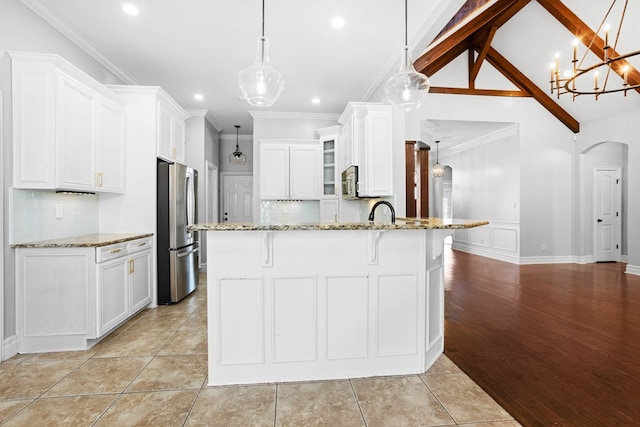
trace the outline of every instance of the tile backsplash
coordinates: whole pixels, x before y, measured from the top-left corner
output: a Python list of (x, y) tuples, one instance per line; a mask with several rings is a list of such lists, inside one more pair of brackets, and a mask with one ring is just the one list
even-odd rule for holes
[(292, 224), (315, 223), (319, 223), (319, 201), (315, 200), (262, 200), (260, 203), (260, 222), (264, 224)]
[[(81, 195), (57, 193), (53, 191), (11, 189), (12, 216), (12, 229), (11, 243), (20, 243), (98, 233), (98, 195)], [(60, 218), (56, 218), (56, 208), (62, 214)]]

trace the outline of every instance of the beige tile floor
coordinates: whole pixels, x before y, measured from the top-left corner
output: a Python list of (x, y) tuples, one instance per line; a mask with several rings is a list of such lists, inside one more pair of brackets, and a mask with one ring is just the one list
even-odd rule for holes
[(421, 375), (363, 378), (345, 380), (218, 387), (207, 387), (206, 282), (202, 280), (196, 292), (178, 304), (145, 310), (88, 351), (23, 355), (18, 355), (0, 364), (0, 426), (225, 426), (426, 426), (511, 427), (520, 425), (448, 359), (443, 355), (429, 371)]

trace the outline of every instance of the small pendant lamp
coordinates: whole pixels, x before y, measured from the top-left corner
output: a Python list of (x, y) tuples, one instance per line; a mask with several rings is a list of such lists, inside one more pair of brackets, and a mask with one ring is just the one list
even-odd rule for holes
[(240, 71), (239, 76), (239, 85), (244, 97), (250, 105), (258, 107), (269, 107), (275, 102), (282, 92), (284, 85), (284, 79), (281, 73), (272, 68), (270, 62), (268, 54), (268, 41), (264, 34), (265, 11), (264, 0), (262, 2), (262, 34), (258, 42), (258, 47), (256, 59), (252, 65)]
[(386, 82), (385, 89), (386, 95), (391, 104), (397, 107), (410, 111), (419, 107), (428, 92), (430, 85), (428, 78), (423, 74), (419, 73), (415, 70), (408, 45), (407, 30), (407, 0), (405, 0), (405, 43), (402, 49), (401, 54), (400, 69)]
[(239, 136), (238, 135), (238, 131), (240, 127), (240, 125), (235, 125), (236, 131), (236, 147), (234, 152), (229, 155), (229, 159), (230, 163), (235, 164), (244, 164), (246, 161), (246, 156), (240, 151), (239, 146), (238, 140)]
[(438, 154), (438, 145), (440, 141), (438, 140), (439, 141), (435, 141), (436, 147), (436, 163), (433, 164), (432, 169), (432, 175), (437, 178), (443, 176), (444, 172), (444, 167), (439, 163)]

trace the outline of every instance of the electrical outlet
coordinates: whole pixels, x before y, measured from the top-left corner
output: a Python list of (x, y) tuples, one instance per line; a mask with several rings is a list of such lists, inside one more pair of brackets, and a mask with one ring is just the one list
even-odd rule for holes
[(60, 219), (63, 218), (63, 205), (58, 203), (59, 204), (55, 204), (55, 217), (56, 219)]
[(544, 250), (548, 249), (547, 248), (545, 243), (542, 243), (541, 245), (541, 249)]

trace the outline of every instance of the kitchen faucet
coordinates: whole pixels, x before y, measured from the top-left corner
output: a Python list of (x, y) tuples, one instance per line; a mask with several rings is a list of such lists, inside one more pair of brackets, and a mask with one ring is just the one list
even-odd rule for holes
[(374, 221), (374, 216), (376, 208), (380, 205), (383, 204), (388, 206), (391, 212), (391, 223), (395, 225), (395, 211), (391, 203), (383, 200), (384, 201), (379, 201), (374, 204), (370, 212), (368, 219), (370, 221)]

